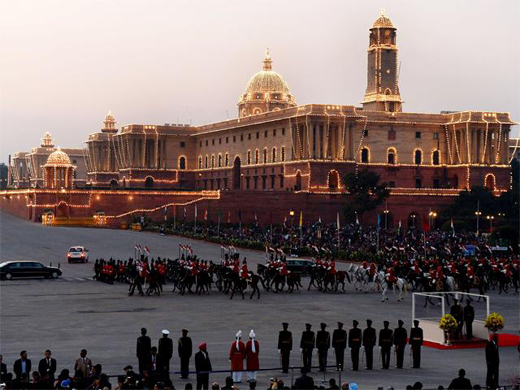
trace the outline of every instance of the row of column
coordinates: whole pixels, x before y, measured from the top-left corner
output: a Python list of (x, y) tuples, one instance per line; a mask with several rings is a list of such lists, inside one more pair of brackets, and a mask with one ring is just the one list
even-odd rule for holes
[(485, 127), (477, 129), (469, 127), (465, 124), (459, 124), (457, 125), (448, 125), (447, 129), (449, 141), (450, 152), (453, 164), (465, 164), (469, 163), (474, 164), (508, 164), (508, 128), (495, 124), (489, 125)]

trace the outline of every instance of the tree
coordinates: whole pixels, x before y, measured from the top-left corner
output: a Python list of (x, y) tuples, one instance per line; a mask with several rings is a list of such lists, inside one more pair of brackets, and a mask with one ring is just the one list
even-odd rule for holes
[(386, 183), (379, 183), (381, 177), (376, 173), (367, 169), (363, 169), (356, 174), (356, 172), (351, 172), (347, 174), (344, 180), (345, 185), (350, 195), (345, 206), (345, 216), (350, 220), (354, 220), (356, 212), (361, 221), (363, 214), (374, 209), (385, 201), (389, 197), (390, 193)]

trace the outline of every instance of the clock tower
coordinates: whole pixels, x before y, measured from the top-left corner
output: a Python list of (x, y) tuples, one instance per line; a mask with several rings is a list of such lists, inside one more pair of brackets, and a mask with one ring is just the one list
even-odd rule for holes
[(396, 30), (391, 21), (382, 10), (381, 15), (374, 23), (370, 31), (370, 39), (368, 51), (367, 82), (367, 86), (362, 107), (367, 110), (398, 112), (402, 112), (402, 101), (400, 95), (398, 84), (399, 73), (398, 60), (398, 49), (396, 43)]

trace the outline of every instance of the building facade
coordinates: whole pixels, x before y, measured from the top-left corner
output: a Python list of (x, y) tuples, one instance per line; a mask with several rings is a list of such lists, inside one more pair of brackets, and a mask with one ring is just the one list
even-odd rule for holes
[[(50, 155), (59, 149), (55, 145), (51, 134), (47, 131), (41, 140), (40, 146), (34, 147), (28, 152), (16, 152), (13, 156), (9, 163), (8, 187), (13, 188), (44, 188), (44, 167)], [(70, 159), (72, 164), (77, 167), (74, 171), (73, 181), (75, 186), (80, 187), (84, 186), (87, 180), (87, 172), (84, 153), (83, 149), (64, 148), (60, 150), (67, 154)]]

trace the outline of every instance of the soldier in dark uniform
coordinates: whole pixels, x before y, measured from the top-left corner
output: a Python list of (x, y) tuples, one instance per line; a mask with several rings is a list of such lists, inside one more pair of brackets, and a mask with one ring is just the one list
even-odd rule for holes
[(148, 365), (149, 359), (151, 352), (151, 339), (147, 335), (147, 328), (141, 328), (141, 336), (137, 338), (136, 354), (138, 359), (139, 365), (139, 372), (141, 376), (144, 370), (148, 370)]
[(394, 343), (396, 350), (396, 368), (402, 369), (404, 360), (404, 354), (407, 342), (407, 330), (403, 327), (404, 323), (401, 319), (398, 322), (398, 327), (394, 331)]
[(306, 330), (302, 334), (300, 346), (302, 353), (303, 361), (303, 365), (307, 372), (311, 372), (312, 362), (312, 356), (313, 350), (315, 346), (315, 334), (311, 329), (312, 325), (308, 323), (304, 325), (306, 326)]
[(459, 339), (460, 337), (460, 333), (462, 329), (464, 316), (462, 306), (459, 305), (457, 299), (454, 299), (454, 304), (451, 306), (450, 310), (450, 314), (454, 317), (457, 322), (458, 326), (455, 332), (455, 339)]
[(180, 360), (180, 364), (181, 378), (184, 379), (188, 378), (189, 372), (189, 362), (192, 355), (192, 342), (191, 338), (187, 336), (188, 330), (182, 328), (182, 337), (178, 339), (178, 353)]
[(170, 361), (173, 355), (173, 341), (168, 337), (169, 331), (165, 329), (162, 331), (163, 337), (158, 340), (158, 360), (160, 363), (160, 367), (158, 367), (158, 372), (160, 369), (160, 374), (163, 379), (169, 379), (169, 373)]
[(499, 383), (499, 366), (500, 358), (499, 360), (498, 338), (497, 333), (490, 335), (489, 339), (486, 344), (485, 352), (486, 358), (487, 369), (486, 386), (493, 388), (497, 387)]
[(473, 306), (471, 306), (470, 301), (468, 298), (466, 301), (467, 305), (464, 307), (463, 312), (464, 321), (466, 328), (466, 336), (468, 340), (471, 340), (473, 336), (472, 329), (472, 324), (474, 320), (475, 315)]
[(421, 347), (423, 343), (423, 330), (419, 326), (419, 321), (414, 319), (414, 328), (411, 329), (410, 334), (410, 338), (409, 343), (412, 350), (413, 368), (420, 368), (421, 356)]
[(281, 324), (283, 325), (283, 330), (279, 332), (278, 345), (278, 349), (281, 356), (282, 373), (288, 373), (289, 364), (290, 360), (290, 353), (292, 349), (292, 333), (288, 329), (289, 324), (285, 322)]
[(379, 347), (381, 348), (382, 366), (383, 369), (389, 369), (390, 361), (391, 348), (393, 344), (393, 331), (389, 327), (389, 322), (384, 320), (384, 329), (381, 329), (379, 335)]
[(357, 372), (359, 363), (359, 351), (361, 347), (362, 343), (362, 333), (361, 329), (357, 328), (359, 323), (357, 320), (353, 320), (353, 329), (350, 330), (348, 336), (348, 343), (351, 350), (352, 370)]
[(331, 342), (330, 341), (330, 333), (324, 329), (328, 326), (324, 323), (320, 323), (321, 330), (317, 332), (316, 339), (316, 348), (318, 349), (319, 369), (322, 373), (326, 371), (328, 350), (330, 347)]
[(376, 344), (376, 330), (372, 326), (372, 320), (366, 319), (367, 327), (363, 332), (363, 345), (365, 350), (366, 358), (366, 370), (373, 370), (373, 349)]
[(343, 328), (343, 323), (338, 321), (338, 329), (334, 330), (332, 340), (332, 346), (335, 351), (336, 359), (337, 371), (343, 370), (344, 364), (344, 352), (346, 348), (347, 336), (346, 332)]

